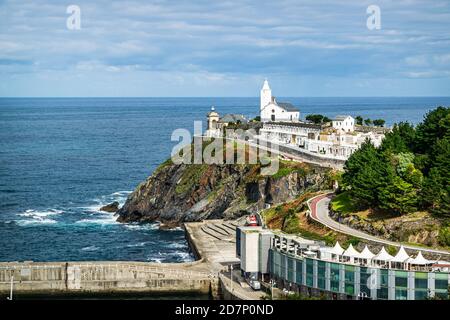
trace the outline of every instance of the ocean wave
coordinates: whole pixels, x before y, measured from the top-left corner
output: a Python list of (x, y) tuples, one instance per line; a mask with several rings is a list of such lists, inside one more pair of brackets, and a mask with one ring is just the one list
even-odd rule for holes
[(15, 221), (18, 225), (23, 226), (35, 225), (46, 224), (55, 224), (58, 222), (52, 219), (47, 219), (41, 218), (43, 219), (35, 220), (17, 220)]
[(117, 201), (119, 203), (119, 207), (123, 206), (128, 196), (132, 191), (125, 190), (123, 191), (118, 191), (108, 195), (101, 196), (97, 198), (92, 199), (92, 201), (96, 203), (91, 205), (86, 206), (78, 207), (78, 209), (81, 209), (89, 213), (104, 213), (106, 212), (100, 210), (100, 208), (104, 206), (112, 203)]
[(159, 228), (159, 223), (155, 222), (156, 223), (148, 223), (144, 224), (132, 223), (125, 224), (123, 225), (126, 229), (133, 230), (158, 230)]
[(142, 247), (151, 242), (147, 241), (143, 241), (145, 242), (141, 242), (139, 243), (126, 245), (126, 247)]
[(85, 247), (80, 250), (84, 251), (96, 251), (100, 249), (100, 248), (93, 245), (91, 246)]
[(94, 224), (107, 225), (118, 224), (120, 223), (116, 221), (116, 218), (114, 214), (108, 215), (102, 215), (98, 214), (100, 215), (95, 215), (94, 218), (91, 219), (87, 218), (79, 220), (74, 223), (79, 224)]
[(111, 196), (127, 196), (133, 191), (126, 190), (124, 191), (118, 191), (111, 194)]
[(151, 262), (162, 263), (163, 263), (164, 259), (162, 258), (153, 257), (149, 257), (148, 259), (147, 257), (147, 261)]
[(52, 215), (60, 214), (64, 212), (63, 210), (51, 209), (49, 209), (45, 211), (39, 211), (31, 209), (29, 209), (22, 213), (19, 213), (18, 216), (32, 217), (35, 218), (43, 218)]
[(189, 262), (194, 261), (194, 259), (191, 253), (182, 251), (176, 251), (173, 255), (176, 257), (178, 257), (180, 261), (185, 262)]
[(105, 213), (102, 211), (100, 211), (100, 208), (104, 205), (102, 204), (95, 204), (95, 205), (79, 207), (76, 208), (81, 209), (84, 211), (86, 211), (90, 213)]
[(173, 228), (165, 229), (165, 231), (182, 231), (184, 230), (180, 227), (177, 227)]
[(187, 248), (185, 249), (189, 248), (188, 247), (187, 243), (179, 242), (172, 242), (167, 245), (167, 247), (177, 249)]
[(17, 214), (17, 216), (25, 217), (29, 219), (20, 219), (14, 221), (19, 225), (24, 226), (44, 224), (56, 224), (57, 222), (56, 220), (48, 218), (48, 216), (52, 216), (57, 215), (64, 213), (63, 210), (54, 209), (50, 209), (42, 211), (31, 209), (29, 209), (24, 212)]
[(147, 261), (154, 262), (162, 263), (163, 262), (171, 262), (175, 261), (182, 262), (191, 262), (195, 260), (192, 254), (186, 250), (176, 250), (178, 251), (167, 252), (163, 252), (159, 251), (157, 255), (154, 255), (147, 257)]
[(76, 224), (96, 224), (105, 225), (120, 224), (116, 221), (117, 217), (115, 213), (106, 212), (100, 210), (100, 208), (113, 202), (118, 201), (120, 207), (126, 201), (126, 195), (131, 191), (118, 191), (109, 195), (94, 199), (92, 200), (97, 203), (82, 207), (77, 207), (85, 212), (82, 213), (89, 215), (92, 218), (84, 218), (76, 222)]

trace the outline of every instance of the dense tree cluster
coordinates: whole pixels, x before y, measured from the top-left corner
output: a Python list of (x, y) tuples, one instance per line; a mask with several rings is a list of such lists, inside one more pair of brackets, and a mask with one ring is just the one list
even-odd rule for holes
[(385, 120), (383, 119), (379, 119), (371, 120), (370, 118), (364, 119), (360, 116), (358, 116), (355, 118), (357, 126), (358, 125), (363, 125), (370, 126), (375, 125), (373, 126), (383, 127), (385, 124)]
[(319, 124), (329, 122), (331, 122), (331, 119), (327, 117), (320, 114), (309, 114), (311, 115), (307, 115), (305, 119), (309, 121), (316, 123), (314, 124)]
[(393, 126), (392, 132), (387, 133), (380, 147), (376, 149), (368, 140), (346, 162), (342, 178), (344, 187), (359, 204), (363, 208), (369, 207), (383, 209), (400, 214), (412, 212), (423, 209), (439, 214), (450, 215), (450, 107), (438, 107), (426, 115), (424, 121), (415, 128), (407, 122), (402, 122)]

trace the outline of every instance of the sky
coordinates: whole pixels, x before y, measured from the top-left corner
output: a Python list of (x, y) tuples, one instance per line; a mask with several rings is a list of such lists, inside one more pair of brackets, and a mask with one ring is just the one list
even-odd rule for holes
[[(450, 0), (270, 0), (148, 0), (144, 1), (78, 0), (0, 0), (0, 97), (100, 97), (104, 96), (147, 97), (257, 96), (265, 78), (270, 82), (274, 95), (287, 97), (358, 96), (450, 96)], [(367, 25), (367, 9), (371, 4), (380, 8), (380, 29), (369, 29)], [(68, 28), (67, 21), (73, 13), (65, 11), (70, 4), (80, 7), (80, 29)]]

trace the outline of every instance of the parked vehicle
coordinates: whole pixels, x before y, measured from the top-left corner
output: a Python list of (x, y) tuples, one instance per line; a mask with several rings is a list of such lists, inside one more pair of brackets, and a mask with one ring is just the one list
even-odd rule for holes
[(247, 282), (252, 289), (256, 291), (261, 289), (261, 283), (257, 280), (251, 279), (247, 279)]
[(257, 226), (259, 225), (258, 222), (256, 215), (253, 214), (248, 217), (246, 222), (247, 226)]

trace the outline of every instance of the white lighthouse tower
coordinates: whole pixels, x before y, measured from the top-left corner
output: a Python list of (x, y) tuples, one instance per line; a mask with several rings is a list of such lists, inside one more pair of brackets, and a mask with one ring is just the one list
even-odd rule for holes
[(263, 85), (263, 86), (261, 90), (260, 97), (260, 110), (261, 110), (270, 103), (272, 102), (272, 93), (268, 82), (266, 78)]

